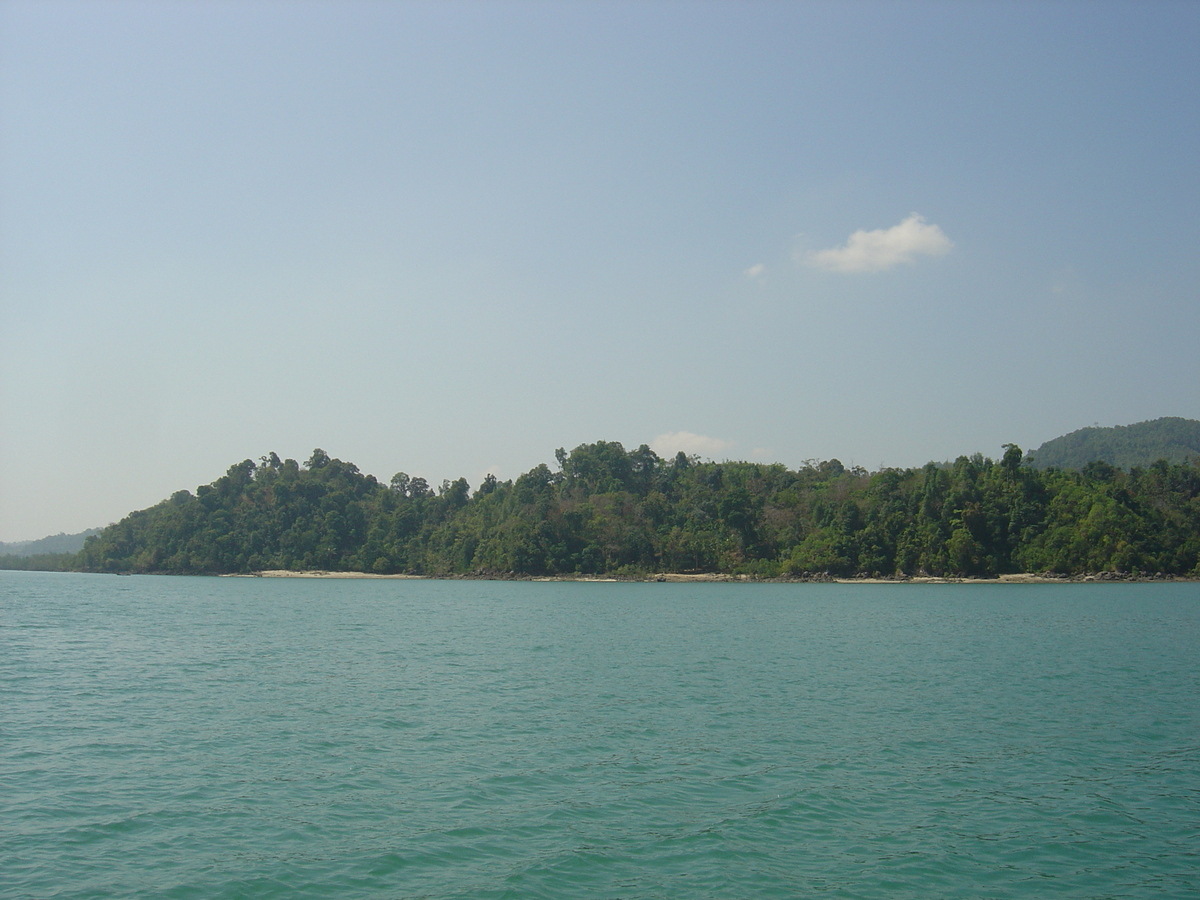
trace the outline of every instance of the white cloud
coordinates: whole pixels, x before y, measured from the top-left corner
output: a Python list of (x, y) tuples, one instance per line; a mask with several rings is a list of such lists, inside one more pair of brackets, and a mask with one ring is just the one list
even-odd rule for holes
[(761, 280), (766, 271), (766, 266), (762, 263), (758, 263), (749, 267), (743, 271), (743, 276), (750, 280)]
[(673, 457), (679, 452), (712, 458), (734, 446), (732, 442), (684, 431), (661, 434), (651, 442), (651, 449), (661, 457)]
[(922, 216), (914, 213), (893, 228), (868, 231), (860, 230), (852, 233), (845, 246), (809, 253), (806, 258), (809, 265), (831, 271), (848, 273), (886, 270), (903, 263), (912, 263), (917, 255), (941, 256), (950, 251), (954, 245), (937, 225), (926, 223)]

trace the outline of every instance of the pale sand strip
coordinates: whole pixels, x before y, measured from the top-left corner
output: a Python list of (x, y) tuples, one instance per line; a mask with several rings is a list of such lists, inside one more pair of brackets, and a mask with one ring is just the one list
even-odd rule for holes
[(302, 571), (275, 569), (246, 574), (229, 574), (220, 577), (257, 577), (280, 578), (324, 578), (347, 579), (417, 579), (427, 577), (418, 575), (402, 574), (382, 574), (359, 572), (346, 572), (317, 570), (313, 571)]
[(993, 578), (942, 576), (915, 576), (900, 578), (836, 578), (832, 581), (841, 584), (995, 584), (999, 583), (1020, 584), (1051, 583), (1065, 583), (1071, 580), (1067, 578), (1046, 576), (1029, 573), (1016, 573), (1012, 574), (1003, 574)]

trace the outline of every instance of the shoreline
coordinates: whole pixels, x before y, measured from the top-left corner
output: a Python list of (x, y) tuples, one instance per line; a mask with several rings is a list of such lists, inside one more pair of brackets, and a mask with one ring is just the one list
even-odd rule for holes
[(862, 577), (810, 576), (786, 576), (766, 578), (718, 573), (653, 573), (642, 576), (564, 575), (539, 576), (506, 574), (484, 575), (437, 575), (387, 574), (347, 571), (273, 569), (249, 573), (225, 573), (216, 577), (243, 578), (262, 578), (458, 580), (611, 583), (704, 583), (789, 584), (819, 583), (854, 584), (1045, 584), (1199, 582), (1197, 577), (1161, 575), (1137, 575), (1107, 572), (1084, 575), (1049, 575), (1033, 573), (1012, 573), (991, 577), (945, 576)]

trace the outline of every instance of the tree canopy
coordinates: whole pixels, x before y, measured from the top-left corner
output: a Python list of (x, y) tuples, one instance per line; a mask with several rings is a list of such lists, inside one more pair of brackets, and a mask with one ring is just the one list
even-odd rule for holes
[(1162, 461), (1126, 472), (1101, 462), (1077, 471), (1033, 469), (1018, 447), (1007, 445), (999, 462), (977, 454), (948, 464), (870, 472), (829, 459), (793, 470), (777, 464), (702, 461), (682, 454), (663, 460), (645, 445), (628, 451), (619, 443), (602, 441), (556, 452), (556, 467), (540, 464), (514, 480), (487, 479), (473, 492), (465, 479), (444, 482), (435, 490), (423, 478), (397, 473), (387, 485), (319, 449), (303, 464), (271, 454), (236, 464), (212, 484), (178, 492), (155, 506), (131, 514), (88, 540), (70, 567), (97, 572), (240, 573), (279, 569), (456, 575), (648, 574), (655, 572), (713, 572), (765, 577), (936, 575), (990, 576), (1014, 572), (1077, 574), (1096, 572), (1200, 574), (1200, 464)]
[(1126, 426), (1084, 428), (1046, 442), (1031, 454), (1031, 463), (1038, 468), (1081, 469), (1090, 463), (1100, 461), (1124, 470), (1137, 466), (1146, 467), (1160, 459), (1178, 463), (1200, 457), (1200, 421), (1176, 417), (1165, 417)]

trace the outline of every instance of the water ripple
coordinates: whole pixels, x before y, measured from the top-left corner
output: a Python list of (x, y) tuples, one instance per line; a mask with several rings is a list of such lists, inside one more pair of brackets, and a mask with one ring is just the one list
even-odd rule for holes
[(669, 898), (1183, 897), (1200, 895), (1200, 592), (1195, 585), (945, 586), (528, 584), (156, 578), (0, 573), (0, 891), (4, 897)]

